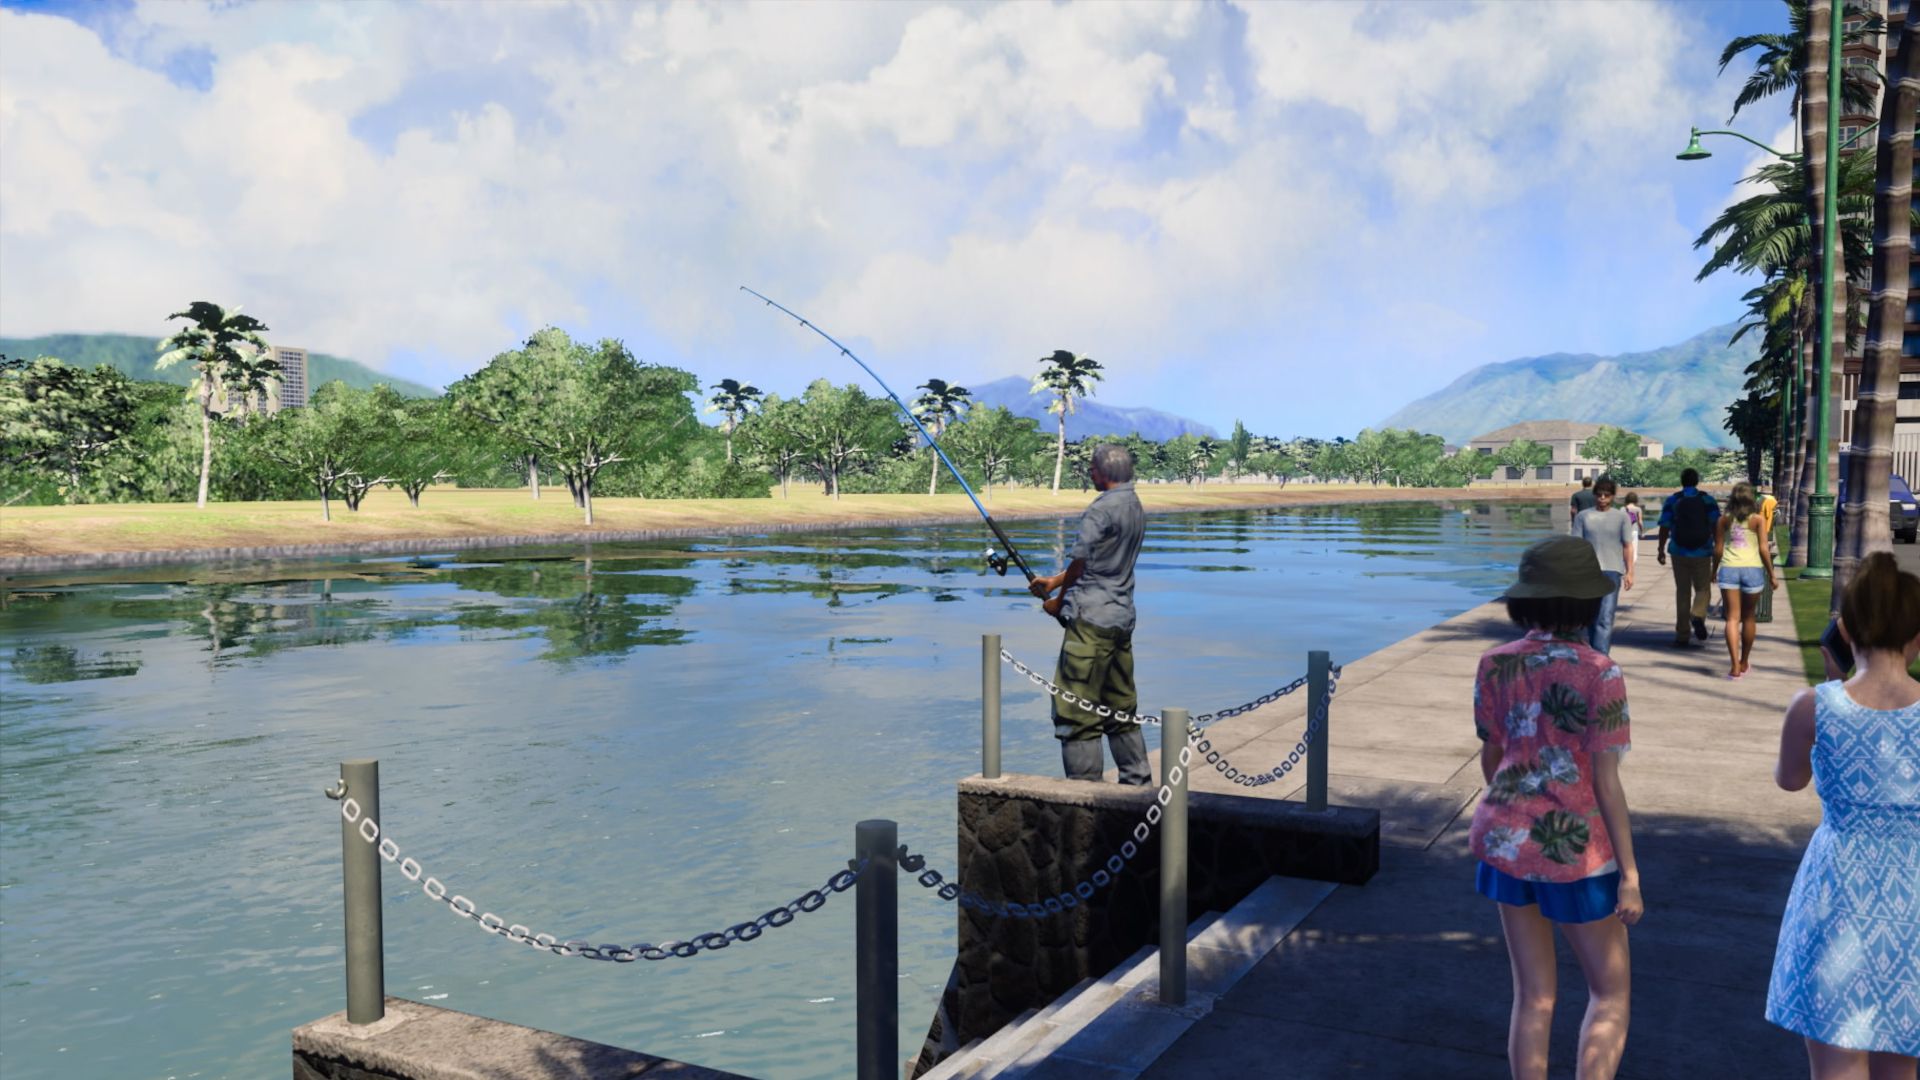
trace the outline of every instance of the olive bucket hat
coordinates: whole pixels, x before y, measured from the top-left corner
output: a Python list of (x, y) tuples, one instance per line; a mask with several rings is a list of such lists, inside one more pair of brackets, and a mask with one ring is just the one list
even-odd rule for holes
[(1611, 594), (1617, 586), (1602, 572), (1593, 546), (1582, 538), (1565, 535), (1544, 539), (1529, 546), (1520, 557), (1517, 582), (1506, 590), (1504, 598), (1517, 599), (1553, 598), (1598, 599)]

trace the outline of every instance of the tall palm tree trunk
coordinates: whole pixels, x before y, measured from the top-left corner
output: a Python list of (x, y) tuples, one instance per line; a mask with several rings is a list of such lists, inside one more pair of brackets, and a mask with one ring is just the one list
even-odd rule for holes
[(1799, 369), (1796, 373), (1797, 387), (1795, 410), (1795, 432), (1793, 440), (1793, 459), (1790, 472), (1793, 486), (1791, 497), (1792, 511), (1787, 566), (1805, 566), (1808, 547), (1807, 530), (1807, 512), (1812, 483), (1812, 458), (1810, 454), (1812, 393), (1816, 368), (1815, 347), (1810, 338), (1802, 344)]
[(203, 450), (198, 479), (197, 508), (204, 509), (208, 503), (211, 459), (211, 379), (209, 374), (203, 371), (201, 383), (200, 396)]
[(1069, 408), (1068, 398), (1062, 397), (1057, 432), (1057, 440), (1056, 463), (1052, 484), (1052, 494), (1058, 495), (1061, 481), (1064, 459), (1064, 433), (1066, 416)]
[[(936, 495), (940, 463), (939, 451), (932, 446), (930, 441), (929, 452), (931, 460), (931, 470), (929, 490), (929, 496)], [(936, 439), (944, 433), (944, 419), (936, 417), (933, 434)]]
[(1916, 102), (1920, 97), (1920, 72), (1913, 69), (1914, 30), (1910, 23), (1903, 25), (1888, 76), (1889, 92), (1883, 94), (1877, 143), (1873, 278), (1868, 329), (1845, 479), (1848, 501), (1836, 509), (1832, 607), (1835, 611), (1858, 563), (1873, 551), (1891, 550), (1888, 492), (1895, 427), (1911, 246), (1910, 218)]
[[(1825, 254), (1838, 238), (1826, 236), (1824, 220), (1824, 195), (1828, 165), (1826, 154), (1828, 109), (1828, 64), (1837, 58), (1832, 56), (1831, 24), (1832, 0), (1810, 0), (1805, 71), (1801, 80), (1803, 109), (1801, 121), (1810, 243), (1808, 249), (1816, 261), (1809, 273), (1824, 276)], [(1791, 540), (1790, 563), (1805, 566), (1808, 552), (1807, 510), (1813, 486), (1815, 455), (1825, 453), (1825, 446), (1815, 444), (1819, 420), (1809, 411), (1800, 491), (1796, 492), (1795, 519)], [(1824, 319), (1833, 370), (1843, 366), (1845, 332), (1842, 264), (1836, 257), (1834, 278), (1826, 310), (1821, 310), (1817, 293), (1815, 302), (1816, 346), (1821, 329), (1817, 320)], [(1817, 353), (1808, 381), (1810, 409), (1817, 408)], [(1843, 317), (1835, 321), (1836, 309)]]

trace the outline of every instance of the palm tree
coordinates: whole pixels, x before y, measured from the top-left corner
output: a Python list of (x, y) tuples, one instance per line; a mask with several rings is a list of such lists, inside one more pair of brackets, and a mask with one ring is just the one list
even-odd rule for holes
[[(918, 387), (926, 392), (914, 400), (913, 411), (923, 422), (932, 424), (932, 435), (936, 440), (946, 429), (947, 425), (971, 404), (970, 392), (967, 388), (936, 379), (932, 379)], [(939, 456), (936, 451), (932, 456), (932, 473), (930, 478), (929, 495), (936, 494), (940, 464)]]
[(707, 412), (721, 412), (724, 418), (721, 426), (726, 438), (727, 460), (730, 464), (734, 461), (733, 442), (733, 433), (745, 416), (760, 403), (763, 395), (759, 389), (728, 378), (710, 387), (720, 392), (710, 397)]
[(1030, 393), (1050, 393), (1055, 398), (1047, 410), (1058, 415), (1056, 459), (1052, 488), (1053, 494), (1058, 495), (1065, 454), (1065, 427), (1067, 415), (1076, 411), (1077, 400), (1092, 394), (1093, 383), (1100, 382), (1102, 366), (1091, 358), (1081, 357), (1064, 350), (1057, 350), (1048, 357), (1041, 358), (1039, 362), (1044, 365), (1042, 373), (1034, 381)]
[(209, 301), (195, 301), (184, 311), (170, 314), (168, 320), (186, 318), (193, 322), (160, 342), (156, 369), (165, 369), (183, 360), (195, 366), (195, 377), (188, 393), (198, 400), (202, 421), (202, 456), (196, 507), (204, 509), (208, 501), (213, 417), (234, 407), (245, 410), (256, 396), (265, 392), (268, 379), (279, 370), (260, 334), (270, 328), (235, 308), (231, 312)]
[(1907, 23), (1901, 30), (1878, 128), (1875, 234), (1869, 324), (1845, 477), (1847, 500), (1836, 512), (1831, 608), (1835, 611), (1858, 563), (1873, 551), (1891, 549), (1888, 495), (1909, 274), (1911, 243), (1911, 185), (1916, 104), (1920, 96), (1920, 72), (1914, 69), (1915, 30)]
[[(1734, 121), (1740, 109), (1784, 90), (1793, 91), (1792, 112), (1798, 118), (1803, 104), (1801, 77), (1806, 65), (1810, 13), (1807, 0), (1785, 0), (1789, 15), (1790, 30), (1786, 33), (1743, 35), (1725, 45), (1719, 64), (1721, 74), (1739, 54), (1758, 49), (1753, 68), (1734, 104), (1728, 123)], [(1860, 68), (1849, 68), (1843, 75), (1843, 103), (1854, 112), (1872, 111), (1879, 91), (1878, 79)], [(1855, 4), (1848, 4), (1849, 13), (1858, 12), (1864, 17), (1860, 25), (1846, 30), (1845, 43), (1852, 44), (1879, 34), (1885, 23), (1877, 13)]]
[(1191, 461), (1200, 484), (1204, 485), (1210, 470), (1211, 463), (1217, 454), (1220, 445), (1214, 440), (1206, 437), (1200, 437), (1194, 445)]

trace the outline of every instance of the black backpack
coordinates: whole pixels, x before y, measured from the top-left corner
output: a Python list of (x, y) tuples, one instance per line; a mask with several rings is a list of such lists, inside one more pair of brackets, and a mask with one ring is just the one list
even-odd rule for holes
[(1710, 505), (1707, 497), (1697, 491), (1691, 496), (1683, 494), (1676, 500), (1673, 510), (1673, 542), (1675, 546), (1696, 549), (1709, 547), (1713, 541), (1710, 517)]

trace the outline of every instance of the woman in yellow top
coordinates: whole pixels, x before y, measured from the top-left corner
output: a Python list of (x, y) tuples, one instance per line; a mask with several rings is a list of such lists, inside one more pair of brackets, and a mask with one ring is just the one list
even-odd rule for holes
[(1714, 557), (1716, 582), (1722, 590), (1726, 625), (1725, 637), (1730, 661), (1729, 679), (1740, 679), (1748, 670), (1751, 651), (1757, 632), (1757, 599), (1764, 590), (1779, 588), (1779, 578), (1774, 569), (1770, 540), (1750, 484), (1736, 484), (1717, 526)]

